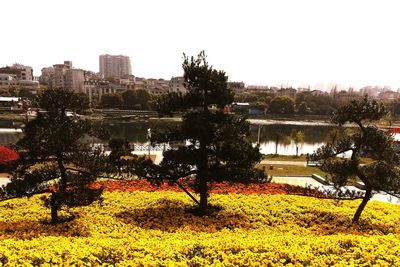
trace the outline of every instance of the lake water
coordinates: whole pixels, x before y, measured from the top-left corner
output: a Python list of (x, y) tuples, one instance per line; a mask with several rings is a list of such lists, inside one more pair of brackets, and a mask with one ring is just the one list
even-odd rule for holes
[[(258, 124), (251, 124), (251, 140), (255, 145), (259, 140), (261, 153), (266, 154), (273, 154), (292, 155), (296, 155), (296, 145), (290, 136), (293, 131), (302, 131), (304, 134), (304, 143), (298, 144), (298, 154), (313, 153), (319, 147), (325, 143), (330, 132), (337, 127), (324, 123), (315, 123), (296, 121), (279, 121), (264, 120), (260, 121), (251, 121)], [(162, 131), (179, 123), (163, 120), (154, 119), (142, 122), (129, 122), (125, 123), (116, 121), (105, 121), (103, 124), (104, 128), (110, 132), (113, 137), (125, 138), (131, 142), (137, 144), (147, 144), (147, 129), (151, 128), (153, 131), (157, 129)], [(15, 123), (11, 121), (0, 121), (0, 145), (9, 145), (14, 143), (22, 136), (21, 123)]]

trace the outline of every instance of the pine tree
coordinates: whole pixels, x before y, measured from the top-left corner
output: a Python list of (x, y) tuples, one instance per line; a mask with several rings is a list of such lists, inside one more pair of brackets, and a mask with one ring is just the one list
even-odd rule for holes
[(43, 197), (46, 206), (51, 208), (51, 222), (56, 223), (60, 221), (58, 211), (63, 207), (69, 207), (89, 205), (95, 200), (99, 200), (102, 192), (102, 188), (95, 188), (90, 185), (108, 168), (107, 159), (102, 150), (93, 146), (91, 136), (100, 137), (99, 132), (89, 121), (80, 119), (76, 113), (86, 109), (87, 102), (81, 101), (79, 96), (72, 92), (60, 89), (45, 90), (37, 99), (37, 105), (42, 110), (35, 119), (27, 122), (23, 130), (24, 136), (17, 142), (16, 146), (22, 153), (17, 167), (13, 172), (13, 176), (10, 183), (6, 185), (1, 192), (2, 198), (29, 196), (44, 193), (49, 193)]
[[(165, 102), (169, 108), (173, 107), (184, 111), (181, 124), (175, 128), (165, 132), (152, 135), (152, 141), (157, 143), (170, 142), (187, 143), (179, 148), (165, 151), (163, 160), (157, 170), (158, 175), (152, 174), (147, 175), (151, 179), (165, 179), (169, 181), (178, 183), (178, 179), (184, 177), (194, 178), (193, 189), (200, 194), (200, 202), (190, 195), (198, 204), (198, 213), (202, 215), (207, 213), (209, 208), (208, 199), (209, 189), (213, 182), (225, 180), (242, 182), (263, 177), (263, 171), (255, 169), (255, 164), (261, 160), (261, 155), (258, 147), (253, 147), (249, 137), (250, 133), (249, 124), (243, 116), (228, 114), (223, 113), (224, 106), (232, 104), (233, 98), (233, 93), (227, 86), (227, 77), (225, 72), (213, 69), (206, 60), (205, 52), (201, 52), (197, 58), (184, 56), (183, 66), (185, 86), (188, 92), (184, 95), (175, 95)], [(172, 105), (170, 100), (175, 100), (179, 105)], [(158, 110), (167, 110), (160, 106)]]
[[(382, 191), (393, 195), (400, 196), (400, 170), (399, 166), (400, 160), (399, 156), (395, 148), (393, 136), (388, 132), (376, 127), (373, 123), (384, 117), (387, 113), (385, 106), (381, 103), (371, 101), (366, 97), (360, 101), (353, 100), (349, 104), (339, 108), (332, 118), (332, 122), (340, 126), (346, 123), (351, 123), (356, 125), (357, 129), (351, 133), (346, 134), (342, 136), (335, 136), (332, 141), (320, 148), (311, 156), (312, 160), (322, 160), (321, 169), (331, 174), (334, 185), (337, 189), (358, 178), (365, 186), (365, 193), (362, 201), (356, 211), (352, 220), (353, 223), (358, 223), (362, 212), (375, 191)], [(360, 164), (360, 158), (363, 153), (373, 160), (367, 164)], [(350, 158), (341, 158), (335, 157), (345, 152), (351, 152)]]

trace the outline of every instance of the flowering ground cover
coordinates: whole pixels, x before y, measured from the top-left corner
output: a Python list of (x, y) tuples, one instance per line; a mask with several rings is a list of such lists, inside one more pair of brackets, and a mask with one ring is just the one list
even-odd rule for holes
[(351, 216), (360, 201), (337, 201), (303, 196), (260, 194), (237, 194), (233, 193), (211, 194), (210, 203), (216, 207), (214, 214), (204, 217), (198, 217), (186, 211), (193, 203), (184, 193), (169, 191), (136, 191), (131, 192), (105, 192), (103, 202), (86, 207), (71, 209), (76, 216), (75, 220), (57, 225), (52, 225), (45, 223), (50, 219), (48, 210), (41, 205), (40, 196), (5, 201), (0, 203), (0, 263), (9, 266), (51, 265), (106, 266), (110, 265), (125, 266), (280, 266), (286, 265), (293, 266), (361, 265), (400, 266), (400, 206), (372, 201), (366, 207), (360, 225), (350, 226)]
[[(212, 185), (211, 193), (226, 194), (230, 193), (249, 194), (288, 194), (303, 195), (319, 197), (324, 197), (325, 195), (317, 190), (285, 184), (269, 183), (251, 183), (247, 184), (228, 182), (219, 182)], [(178, 185), (165, 182), (159, 185), (153, 184), (143, 179), (139, 180), (136, 179), (132, 180), (105, 180), (95, 184), (96, 187), (104, 186), (106, 191), (113, 192), (115, 191), (120, 192), (149, 191), (147, 192), (158, 191), (167, 191), (182, 192)], [(179, 182), (190, 191), (189, 183), (194, 182), (190, 180), (186, 179)]]

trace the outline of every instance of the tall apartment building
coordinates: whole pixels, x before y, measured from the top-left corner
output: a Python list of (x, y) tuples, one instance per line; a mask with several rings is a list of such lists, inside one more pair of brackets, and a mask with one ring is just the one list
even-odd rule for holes
[(84, 91), (84, 80), (85, 82), (84, 71), (81, 69), (70, 69), (66, 71), (65, 76), (65, 88), (76, 93), (79, 93)]
[(99, 71), (101, 75), (105, 78), (115, 78), (119, 79), (125, 76), (130, 75), (132, 74), (131, 63), (130, 59), (128, 56), (118, 55), (110, 55), (106, 54), (104, 55), (100, 55), (99, 58)]
[(42, 70), (42, 74), (40, 78), (40, 82), (47, 84), (52, 88), (64, 88), (76, 92), (76, 93), (83, 92), (84, 89), (85, 73), (82, 69), (74, 69), (72, 65), (72, 61), (64, 61), (64, 64), (55, 64), (51, 67), (43, 68)]
[(40, 83), (46, 84), (50, 85), (52, 81), (52, 76), (53, 78), (54, 74), (55, 71), (53, 67), (45, 67), (41, 69), (41, 76), (39, 78)]

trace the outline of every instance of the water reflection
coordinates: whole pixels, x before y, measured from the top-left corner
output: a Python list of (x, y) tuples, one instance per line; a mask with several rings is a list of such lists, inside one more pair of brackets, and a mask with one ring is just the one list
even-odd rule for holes
[[(296, 144), (291, 138), (293, 131), (300, 131), (304, 133), (304, 142), (298, 144), (298, 154), (311, 154), (319, 147), (325, 144), (330, 133), (338, 127), (330, 125), (303, 125), (275, 124), (261, 125), (260, 132), (260, 153), (267, 154), (296, 155)], [(258, 133), (259, 125), (251, 125), (251, 140), (256, 143), (258, 139)]]
[[(316, 149), (324, 144), (329, 134), (337, 127), (329, 125), (299, 125), (277, 124), (270, 124), (261, 126), (259, 139), (260, 143), (260, 151), (264, 154), (273, 154), (277, 151), (278, 154), (287, 155), (296, 155), (296, 145), (291, 138), (292, 131), (302, 131), (304, 134), (304, 143), (298, 144), (299, 154), (313, 153)], [(150, 120), (142, 122), (129, 122), (123, 123), (119, 121), (104, 121), (102, 124), (105, 129), (110, 132), (112, 137), (125, 138), (132, 143), (139, 144), (143, 144), (147, 143), (147, 129), (150, 128), (154, 131), (157, 130), (163, 131), (170, 127), (173, 127), (179, 123), (163, 120)], [(20, 126), (8, 121), (1, 121), (0, 126), (2, 126), (3, 132), (0, 128), (0, 145), (9, 145), (15, 143), (23, 134), (14, 130)], [(251, 134), (250, 138), (255, 145), (258, 140), (258, 125), (251, 125)]]

